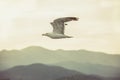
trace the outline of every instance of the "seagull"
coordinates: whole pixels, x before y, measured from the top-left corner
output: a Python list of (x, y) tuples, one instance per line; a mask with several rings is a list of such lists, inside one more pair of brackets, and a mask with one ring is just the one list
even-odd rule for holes
[(48, 33), (42, 34), (42, 36), (46, 36), (52, 38), (53, 39), (57, 39), (68, 38), (72, 38), (72, 36), (68, 36), (64, 34), (65, 25), (68, 25), (64, 22), (74, 21), (78, 21), (79, 18), (75, 17), (65, 17), (61, 18), (58, 18), (54, 20), (54, 21), (49, 24), (51, 24), (53, 28), (53, 32), (52, 33)]

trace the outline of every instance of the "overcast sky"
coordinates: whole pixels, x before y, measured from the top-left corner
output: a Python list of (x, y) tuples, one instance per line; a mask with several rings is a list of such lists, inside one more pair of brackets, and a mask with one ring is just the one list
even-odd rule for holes
[[(95, 51), (100, 51), (110, 53), (120, 54), (120, 4), (120, 0), (0, 0), (0, 50), (5, 49), (20, 49), (33, 45), (41, 46), (50, 49), (64, 49), (71, 50), (85, 49)], [(68, 16), (75, 16), (80, 18), (79, 21), (73, 22), (69, 22), (65, 32), (67, 35), (74, 36), (74, 38), (68, 39), (62, 39), (56, 40), (41, 36), (42, 33), (51, 32), (52, 30), (50, 23), (53, 20), (60, 17), (65, 17)]]

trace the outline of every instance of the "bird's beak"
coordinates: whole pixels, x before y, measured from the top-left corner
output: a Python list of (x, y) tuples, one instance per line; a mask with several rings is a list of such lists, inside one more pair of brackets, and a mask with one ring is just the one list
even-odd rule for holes
[(80, 18), (76, 18), (76, 21), (80, 20), (78, 19)]
[(78, 21), (79, 19), (77, 16), (74, 20), (73, 18), (73, 21)]
[(45, 36), (45, 34), (42, 34), (42, 36)]

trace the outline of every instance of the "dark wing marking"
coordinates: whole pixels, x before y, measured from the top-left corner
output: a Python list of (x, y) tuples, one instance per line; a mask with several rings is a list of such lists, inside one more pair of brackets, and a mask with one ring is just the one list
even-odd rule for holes
[(53, 32), (56, 33), (60, 34), (64, 34), (64, 30), (65, 26), (64, 22), (68, 22), (73, 20), (76, 21), (79, 19), (75, 17), (65, 17), (63, 18), (59, 18), (54, 20), (51, 24), (53, 27)]
[[(66, 17), (62, 18), (55, 19), (58, 20), (60, 20), (64, 22), (75, 21), (76, 21), (80, 18), (74, 17)], [(56, 20), (54, 20), (54, 21), (55, 21)]]

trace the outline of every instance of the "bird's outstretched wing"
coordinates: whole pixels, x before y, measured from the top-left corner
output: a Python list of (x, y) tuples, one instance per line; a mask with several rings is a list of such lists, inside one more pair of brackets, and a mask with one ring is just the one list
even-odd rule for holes
[(56, 19), (52, 22), (51, 23), (52, 27), (53, 25), (53, 33), (64, 34), (64, 26), (65, 26), (64, 22), (75, 21), (79, 20), (78, 19), (77, 17), (63, 17), (65, 18), (60, 18)]

